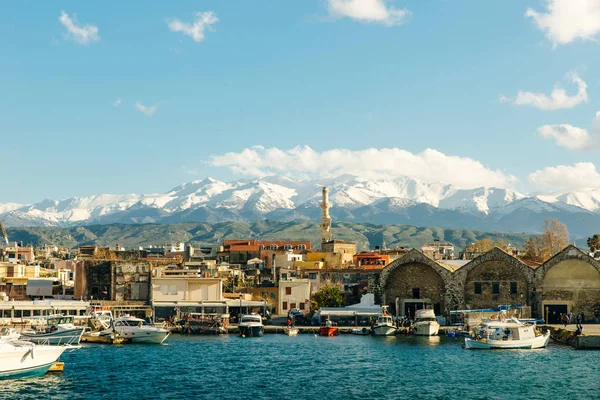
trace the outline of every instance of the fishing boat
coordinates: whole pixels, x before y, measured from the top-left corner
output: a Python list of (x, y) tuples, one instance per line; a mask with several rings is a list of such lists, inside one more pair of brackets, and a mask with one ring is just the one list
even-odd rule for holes
[(545, 348), (549, 342), (550, 332), (543, 333), (538, 331), (534, 325), (521, 323), (516, 319), (512, 318), (509, 320), (487, 320), (482, 322), (478, 331), (475, 331), (474, 336), (470, 338), (465, 338), (464, 349), (528, 349)]
[(46, 316), (46, 322), (42, 330), (26, 331), (20, 332), (21, 340), (30, 341), (37, 344), (57, 345), (68, 344), (77, 345), (80, 341), (85, 328), (81, 327), (77, 327), (73, 324), (74, 320), (74, 316), (54, 315)]
[(128, 342), (135, 343), (161, 344), (166, 340), (170, 333), (168, 330), (152, 326), (149, 323), (142, 319), (130, 316), (125, 316), (112, 319), (109, 327), (99, 332), (98, 337), (114, 337), (115, 335), (124, 339)]
[(264, 328), (261, 316), (255, 313), (252, 314), (242, 315), (240, 320), (239, 327), (239, 333), (241, 337), (259, 337), (264, 335)]
[(339, 328), (333, 325), (332, 321), (328, 318), (320, 328), (319, 332), (320, 336), (327, 336), (329, 337), (334, 336), (338, 336), (339, 334)]
[(372, 328), (373, 335), (378, 336), (392, 336), (396, 335), (397, 328), (394, 324), (392, 316), (387, 311), (388, 306), (382, 306), (383, 310), (382, 314), (378, 316), (377, 321)]
[(433, 309), (422, 309), (416, 311), (415, 320), (413, 324), (413, 334), (421, 336), (434, 336), (438, 334), (440, 326), (437, 320)]
[(68, 347), (62, 346), (37, 345), (29, 341), (11, 340), (0, 340), (0, 379), (28, 378), (42, 376), (50, 369), (53, 364)]

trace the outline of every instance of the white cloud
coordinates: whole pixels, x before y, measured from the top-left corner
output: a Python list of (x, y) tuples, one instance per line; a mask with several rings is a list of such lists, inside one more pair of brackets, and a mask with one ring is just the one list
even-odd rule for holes
[(537, 129), (538, 134), (545, 138), (551, 138), (555, 139), (557, 145), (568, 148), (572, 150), (583, 150), (588, 149), (592, 143), (590, 135), (586, 129), (579, 128), (568, 124), (560, 124), (558, 125), (545, 125)]
[(198, 12), (192, 25), (182, 22), (178, 19), (174, 18), (168, 22), (169, 29), (174, 32), (180, 32), (192, 38), (196, 42), (200, 42), (204, 40), (205, 34), (205, 30), (212, 30), (212, 25), (219, 21), (215, 14), (211, 11), (206, 12)]
[(135, 108), (141, 112), (148, 116), (152, 116), (157, 110), (159, 105), (147, 106), (137, 101), (135, 105)]
[(59, 20), (68, 32), (65, 36), (70, 39), (80, 44), (87, 44), (91, 42), (98, 41), (100, 40), (100, 36), (98, 34), (98, 27), (96, 26), (87, 24), (85, 25), (78, 24), (74, 14), (72, 19), (68, 14), (61, 10), (61, 14)]
[(462, 188), (489, 186), (508, 188), (516, 179), (497, 170), (491, 170), (475, 160), (465, 157), (449, 156), (429, 148), (417, 155), (399, 148), (368, 149), (355, 151), (344, 149), (336, 149), (318, 152), (307, 146), (300, 146), (287, 150), (256, 146), (241, 151), (212, 156), (209, 162), (212, 166), (230, 168), (234, 173), (257, 177), (275, 174), (285, 175), (292, 178), (323, 177), (335, 177), (346, 173), (367, 179), (388, 178), (400, 176), (408, 176), (427, 182), (441, 182), (455, 185)]
[(379, 23), (388, 26), (398, 25), (404, 23), (411, 13), (408, 9), (396, 9), (386, 5), (386, 0), (327, 0), (328, 9), (329, 13), (332, 17), (339, 18), (347, 17), (365, 23)]
[(544, 5), (546, 9), (546, 13), (540, 13), (529, 7), (524, 16), (531, 17), (538, 28), (543, 31), (548, 39), (553, 42), (554, 46), (567, 44), (577, 39), (586, 40), (596, 40), (597, 36), (600, 31), (600, 1), (596, 0), (546, 0)]
[(595, 150), (600, 148), (600, 111), (596, 113), (591, 130), (581, 128), (568, 124), (545, 125), (538, 128), (537, 132), (541, 137), (549, 139), (554, 139), (557, 145), (573, 150)]
[(116, 107), (117, 107), (121, 105), (122, 101), (122, 99), (120, 98), (118, 98), (114, 101), (113, 106)]
[(542, 170), (535, 171), (529, 175), (530, 181), (541, 188), (554, 190), (561, 189), (569, 190), (587, 188), (596, 188), (600, 187), (600, 176), (594, 164), (589, 162), (580, 162), (572, 166), (562, 165), (554, 167), (547, 167)]
[[(577, 93), (571, 96), (568, 95), (565, 89), (561, 88), (556, 84), (549, 96), (542, 93), (519, 91), (517, 95), (512, 101), (513, 104), (521, 106), (524, 105), (532, 106), (545, 111), (570, 108), (588, 101), (587, 84), (574, 72), (567, 75), (571, 82), (577, 85), (578, 89)], [(500, 94), (500, 102), (508, 102), (512, 100)]]

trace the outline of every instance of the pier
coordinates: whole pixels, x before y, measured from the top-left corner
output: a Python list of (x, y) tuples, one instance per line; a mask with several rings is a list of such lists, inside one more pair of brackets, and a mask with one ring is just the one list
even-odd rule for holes
[(582, 324), (583, 330), (582, 335), (575, 335), (576, 325), (574, 324), (570, 324), (565, 327), (564, 325), (540, 325), (540, 328), (546, 328), (551, 330), (551, 337), (554, 342), (571, 346), (577, 349), (600, 349), (600, 324)]

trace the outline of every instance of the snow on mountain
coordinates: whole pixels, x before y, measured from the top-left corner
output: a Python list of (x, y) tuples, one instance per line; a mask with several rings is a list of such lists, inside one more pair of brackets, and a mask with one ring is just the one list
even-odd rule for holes
[(546, 195), (539, 194), (529, 197), (508, 189), (490, 188), (460, 189), (443, 183), (427, 183), (407, 177), (366, 181), (350, 175), (344, 175), (336, 178), (297, 180), (274, 176), (258, 179), (223, 182), (210, 178), (182, 184), (165, 193), (139, 195), (135, 194), (118, 195), (104, 194), (60, 200), (45, 199), (35, 204), (25, 205), (10, 203), (0, 204), (0, 218), (9, 226), (66, 226), (116, 222), (131, 223), (137, 221), (159, 222), (170, 219), (180, 221), (208, 218), (215, 220), (254, 220), (267, 217), (288, 219), (301, 218), (315, 219), (319, 214), (322, 186), (328, 186), (334, 214), (347, 219), (358, 218), (368, 222), (377, 216), (390, 224), (405, 221), (416, 224), (422, 221), (439, 225), (465, 224), (484, 228), (491, 221), (501, 221), (508, 226), (526, 213), (542, 218), (544, 213), (551, 215), (586, 215), (596, 211), (600, 219), (600, 190), (581, 191)]

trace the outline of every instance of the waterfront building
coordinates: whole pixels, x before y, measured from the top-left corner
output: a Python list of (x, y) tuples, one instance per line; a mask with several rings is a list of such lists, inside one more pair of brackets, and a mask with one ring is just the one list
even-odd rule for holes
[(290, 310), (297, 309), (305, 313), (309, 312), (311, 294), (310, 281), (307, 279), (300, 279), (290, 278), (288, 279), (281, 279), (279, 282), (279, 293), (278, 300), (280, 313), (286, 313)]
[(438, 315), (449, 315), (451, 310), (480, 309), (494, 309), (501, 305), (511, 305), (521, 309), (521, 313), (544, 319), (551, 323), (559, 323), (560, 314), (569, 312), (576, 313), (582, 312), (590, 318), (600, 303), (600, 263), (575, 246), (570, 245), (542, 264), (525, 263), (516, 257), (496, 247), (471, 260), (434, 260), (414, 248), (389, 264), (370, 281), (369, 291), (380, 295), (384, 304), (389, 306), (393, 313), (401, 315), (430, 304)]
[(0, 301), (0, 321), (4, 324), (8, 324), (17, 320), (21, 321), (28, 318), (46, 316), (54, 314), (74, 315), (77, 316), (85, 315), (90, 306), (89, 302), (74, 300), (55, 300), (51, 299), (27, 301), (17, 301), (13, 300), (7, 301)]

